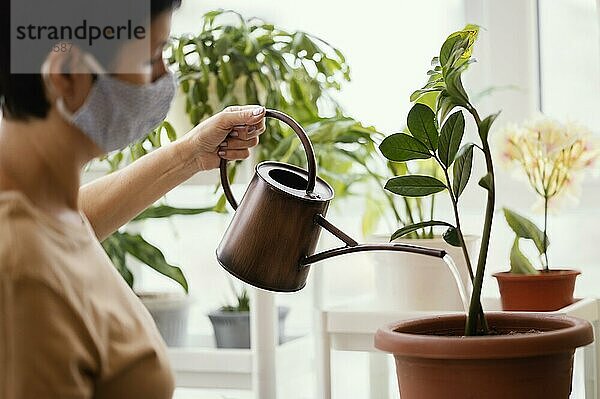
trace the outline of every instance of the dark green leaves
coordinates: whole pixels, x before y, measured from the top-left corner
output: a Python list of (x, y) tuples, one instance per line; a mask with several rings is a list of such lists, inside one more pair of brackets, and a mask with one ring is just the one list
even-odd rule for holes
[(442, 182), (435, 178), (429, 176), (419, 175), (408, 175), (406, 176), (401, 176), (390, 179), (385, 185), (385, 189), (399, 195), (410, 197), (420, 197), (430, 195), (444, 190), (446, 187)]
[(538, 274), (540, 271), (536, 270), (527, 257), (522, 253), (520, 249), (519, 244), (520, 238), (516, 237), (512, 246), (510, 254), (510, 265), (511, 267), (510, 272), (518, 274)]
[(443, 239), (450, 245), (454, 246), (455, 247), (460, 247), (461, 245), (461, 241), (459, 236), (458, 231), (454, 226), (450, 226), (443, 235)]
[(439, 141), (438, 155), (442, 163), (447, 167), (448, 167), (452, 164), (460, 146), (464, 134), (465, 124), (464, 116), (460, 110), (451, 115), (450, 116), (443, 125), (441, 129)]
[(500, 113), (499, 111), (498, 113), (492, 114), (487, 117), (483, 120), (481, 122), (479, 129), (479, 134), (482, 141), (487, 141), (489, 133), (491, 126)]
[[(526, 218), (507, 208), (504, 208), (505, 219), (511, 228), (519, 238), (528, 239), (533, 241), (541, 256), (545, 252), (544, 241), (544, 233), (532, 222)], [(546, 240), (546, 247), (548, 244), (548, 240)]]
[(466, 187), (470, 177), (471, 173), (473, 157), (473, 153), (474, 143), (468, 143), (461, 148), (456, 158), (453, 169), (453, 188), (456, 198), (460, 197), (460, 196)]
[(458, 61), (470, 59), (473, 45), (478, 36), (479, 26), (471, 24), (468, 24), (460, 31), (452, 33), (443, 44), (440, 51), (439, 61), (442, 66), (451, 66)]
[(133, 287), (134, 280), (134, 276), (128, 268), (126, 262), (126, 253), (121, 246), (120, 239), (120, 233), (117, 232), (105, 239), (101, 244), (103, 248), (111, 260), (113, 264), (119, 273), (124, 279), (130, 287)]
[(492, 190), (492, 177), (490, 173), (488, 173), (480, 179), (478, 183), (481, 187), (489, 191)]
[(399, 133), (386, 137), (379, 147), (383, 155), (389, 160), (397, 162), (402, 162), (417, 159), (426, 159), (431, 157), (429, 149), (422, 143), (420, 141), (409, 135), (404, 133)]
[(423, 104), (417, 103), (411, 109), (408, 114), (407, 123), (409, 129), (412, 135), (427, 146), (430, 150), (435, 151), (438, 147), (438, 133), (435, 121), (435, 114), (429, 107)]
[(127, 233), (117, 233), (122, 249), (136, 258), (143, 263), (149, 266), (158, 272), (170, 278), (178, 283), (182, 286), (186, 293), (188, 292), (188, 283), (180, 268), (172, 265), (167, 262), (159, 249), (145, 240), (140, 234), (134, 235)]
[(176, 215), (195, 215), (207, 212), (213, 211), (215, 207), (199, 208), (178, 208), (165, 205), (160, 205), (156, 206), (153, 206), (145, 210), (132, 220), (142, 220), (152, 218), (165, 218)]
[(432, 221), (426, 221), (417, 223), (402, 227), (392, 234), (390, 241), (392, 241), (396, 239), (426, 227), (439, 226), (444, 226), (453, 227), (452, 225), (446, 222), (442, 221), (430, 220)]

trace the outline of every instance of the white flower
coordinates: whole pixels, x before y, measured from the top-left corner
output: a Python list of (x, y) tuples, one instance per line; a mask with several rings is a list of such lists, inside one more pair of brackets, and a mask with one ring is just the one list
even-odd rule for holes
[(507, 169), (515, 171), (526, 178), (532, 188), (540, 197), (542, 204), (546, 201), (554, 207), (565, 202), (577, 202), (581, 192), (581, 184), (586, 171), (596, 168), (600, 155), (600, 147), (599, 142), (587, 128), (574, 122), (563, 123), (547, 117), (539, 116), (519, 126), (515, 125), (507, 126), (502, 133), (498, 147), (500, 159)]

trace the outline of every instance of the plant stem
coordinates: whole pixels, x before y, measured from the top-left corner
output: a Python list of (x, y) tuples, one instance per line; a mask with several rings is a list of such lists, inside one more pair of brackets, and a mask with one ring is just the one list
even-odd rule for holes
[(457, 233), (459, 238), (462, 251), (464, 256), (471, 281), (473, 282), (474, 276), (471, 262), (466, 245), (462, 231), (461, 226), (458, 208), (458, 201), (452, 189), (451, 181), (449, 176), (448, 169), (441, 161), (436, 155), (436, 159), (443, 171), (445, 176), (447, 189), (449, 194), (453, 209)]
[(489, 181), (486, 210), (485, 214), (481, 245), (478, 260), (470, 306), (465, 329), (465, 336), (472, 336), (477, 335), (479, 322), (481, 321), (483, 332), (485, 335), (488, 331), (480, 300), (486, 264), (495, 205), (495, 184), (493, 164), (491, 152), (487, 138), (485, 140), (482, 136), (482, 131), (481, 120), (477, 112), (471, 104), (467, 104), (467, 109), (472, 115), (476, 122), (481, 140), (485, 159), (487, 172), (490, 176)]
[(544, 233), (543, 242), (544, 256), (545, 262), (543, 271), (547, 272), (549, 271), (548, 252), (547, 234), (548, 214), (548, 195), (544, 196), (544, 226), (543, 235)]
[[(434, 220), (435, 199), (435, 194), (431, 196), (430, 207), (430, 220)], [(429, 230), (429, 238), (433, 239), (435, 237), (434, 235), (433, 226), (431, 226)]]
[[(461, 226), (458, 207), (458, 199), (453, 191), (447, 167), (443, 164), (439, 158), (435, 156), (436, 160), (444, 172), (446, 183), (453, 209), (457, 234), (459, 238), (462, 251), (467, 267), (472, 284), (474, 284), (474, 276), (470, 257), (462, 231)], [(483, 309), (479, 300), (479, 313), (478, 317), (482, 324), (482, 329), (487, 332), (488, 330), (487, 322), (483, 313)]]

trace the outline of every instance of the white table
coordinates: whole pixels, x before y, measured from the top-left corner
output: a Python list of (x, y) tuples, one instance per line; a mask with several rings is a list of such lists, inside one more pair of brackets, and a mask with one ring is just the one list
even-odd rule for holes
[[(374, 348), (374, 335), (378, 328), (394, 321), (457, 312), (421, 311), (377, 311), (377, 306), (371, 297), (363, 297), (350, 302), (316, 311), (316, 347), (318, 366), (318, 382), (317, 391), (320, 395), (318, 399), (331, 399), (331, 350), (370, 352), (371, 398), (376, 399), (387, 397), (388, 382), (387, 361), (387, 355)], [(600, 346), (595, 342), (583, 349), (585, 369), (585, 389), (586, 399), (600, 399), (600, 393), (597, 383), (600, 379), (600, 369), (598, 361), (600, 357)], [(599, 301), (594, 298), (584, 298), (571, 305), (553, 313), (570, 315), (588, 320), (593, 325), (595, 337), (600, 328)], [(488, 311), (500, 310), (500, 300), (495, 298), (484, 298), (483, 303), (484, 309)]]
[(293, 339), (278, 346), (278, 320), (274, 294), (261, 290), (250, 288), (251, 296), (251, 313), (250, 311), (252, 344), (252, 349), (216, 349), (214, 345), (212, 336), (206, 336), (194, 337), (194, 346), (167, 349), (175, 375), (177, 387), (190, 388), (214, 388), (252, 390), (255, 398), (266, 399), (275, 399), (277, 395), (276, 360), (280, 354), (287, 359), (302, 359), (306, 344), (302, 344), (303, 338)]

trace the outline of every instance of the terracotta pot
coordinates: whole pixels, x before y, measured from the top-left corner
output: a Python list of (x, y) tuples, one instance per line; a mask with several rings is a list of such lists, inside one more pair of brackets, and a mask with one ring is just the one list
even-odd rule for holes
[(378, 331), (375, 338), (375, 346), (379, 349), (394, 354), (401, 399), (432, 399), (449, 398), (472, 399), (504, 399), (513, 398), (542, 399), (567, 399), (570, 393), (575, 348), (593, 343), (593, 331), (590, 323), (575, 317), (539, 314), (488, 313), (489, 326), (499, 335), (472, 337), (462, 337), (465, 321), (465, 315), (449, 315), (399, 322)]
[(508, 272), (495, 273), (493, 276), (497, 279), (501, 296), (502, 308), (506, 311), (553, 311), (558, 310), (573, 303), (574, 301), (573, 295), (576, 277), (581, 273), (575, 270), (553, 270), (535, 275), (527, 275), (515, 274)]

